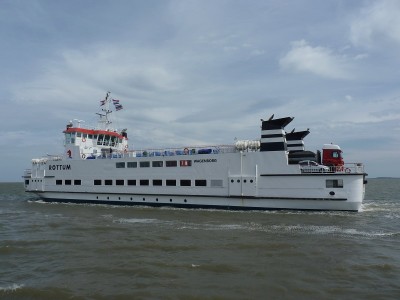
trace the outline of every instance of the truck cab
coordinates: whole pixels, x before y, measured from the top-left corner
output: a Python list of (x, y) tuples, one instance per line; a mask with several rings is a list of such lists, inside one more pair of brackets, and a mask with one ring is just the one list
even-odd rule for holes
[(324, 144), (324, 145), (322, 149), (322, 164), (326, 166), (333, 167), (333, 166), (338, 167), (342, 167), (344, 164), (343, 156), (342, 155), (342, 151), (338, 145), (332, 144)]

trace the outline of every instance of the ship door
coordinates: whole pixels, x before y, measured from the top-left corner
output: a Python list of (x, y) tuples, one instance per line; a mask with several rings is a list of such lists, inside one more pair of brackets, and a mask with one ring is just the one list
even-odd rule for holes
[(32, 169), (31, 178), (31, 183), (34, 191), (43, 191), (44, 189), (44, 185), (45, 169), (45, 165), (37, 165), (36, 167)]
[(242, 190), (243, 196), (248, 196), (252, 197), (257, 196), (257, 184), (256, 177), (254, 176), (242, 176)]
[(243, 176), (237, 175), (239, 176), (229, 176), (229, 196), (243, 196), (252, 197), (257, 196), (257, 184), (256, 177), (254, 176)]
[(239, 174), (239, 176), (229, 176), (229, 196), (242, 196), (242, 186), (241, 184), (242, 178)]

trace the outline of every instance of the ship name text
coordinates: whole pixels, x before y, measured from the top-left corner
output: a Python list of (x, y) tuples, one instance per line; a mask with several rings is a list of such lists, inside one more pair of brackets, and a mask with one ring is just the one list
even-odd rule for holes
[(67, 164), (68, 165), (57, 164), (59, 165), (49, 165), (49, 170), (54, 170), (52, 171), (59, 170), (71, 170), (71, 165)]
[(217, 162), (217, 159), (198, 159), (193, 161), (195, 162), (193, 163), (212, 163)]

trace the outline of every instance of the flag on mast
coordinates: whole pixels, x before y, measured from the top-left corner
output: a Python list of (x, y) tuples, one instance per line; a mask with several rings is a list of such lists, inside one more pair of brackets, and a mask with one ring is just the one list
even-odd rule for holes
[(123, 107), (119, 102), (121, 100), (113, 99), (112, 100), (115, 107), (116, 111), (118, 111), (124, 108)]

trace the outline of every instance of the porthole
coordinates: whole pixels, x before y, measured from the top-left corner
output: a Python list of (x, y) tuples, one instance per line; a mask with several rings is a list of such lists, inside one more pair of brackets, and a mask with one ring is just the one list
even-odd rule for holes
[(253, 180), (251, 178), (250, 183), (253, 183)]
[(244, 179), (244, 183), (248, 182), (246, 181), (248, 180)]
[(107, 200), (109, 200), (109, 197), (107, 195)]
[(237, 182), (240, 183), (240, 180), (238, 178)]
[(120, 196), (119, 198), (118, 196), (118, 200), (121, 200)]
[(145, 201), (145, 198), (143, 198), (143, 201)]
[(131, 202), (133, 199), (131, 196), (130, 198)]
[(185, 204), (187, 201), (185, 198), (184, 200)]
[(98, 199), (98, 196), (96, 196), (96, 199)]
[(170, 199), (170, 202), (172, 202), (172, 199)]
[(158, 202), (158, 198), (156, 198), (157, 203)]
[(231, 183), (235, 182), (233, 181), (235, 180), (231, 179)]

